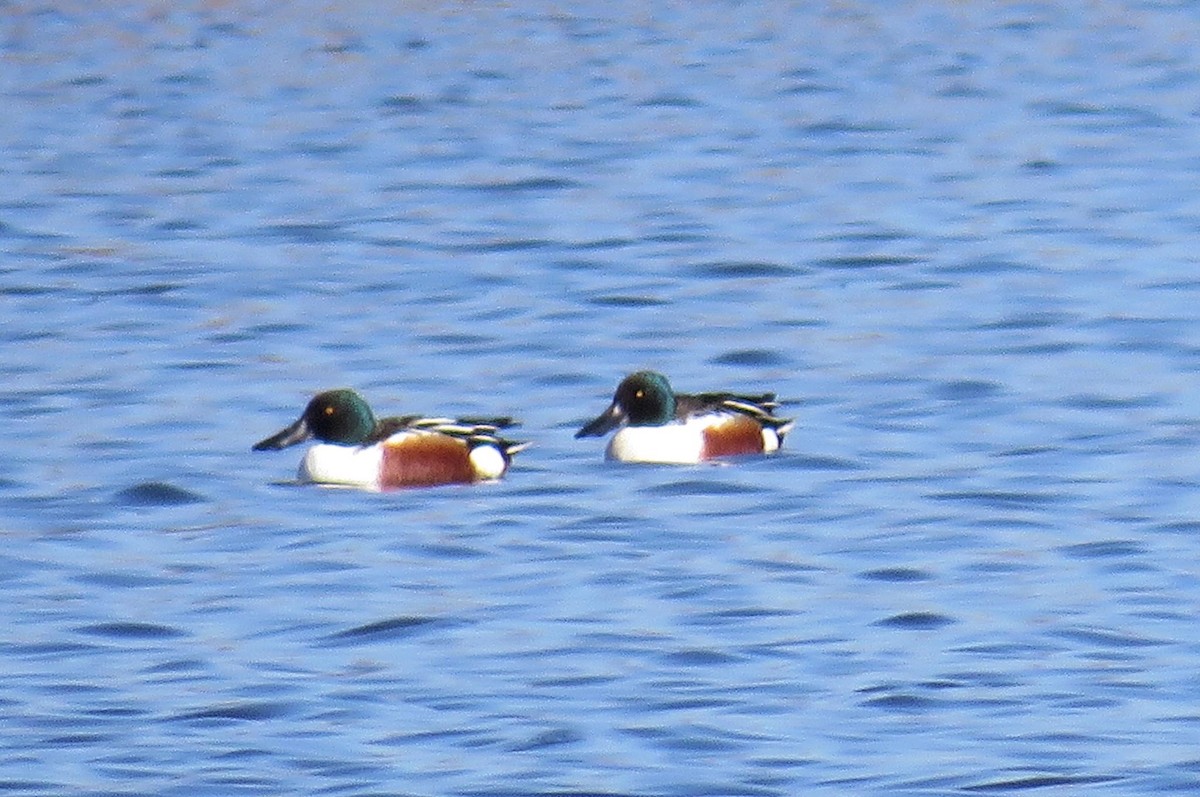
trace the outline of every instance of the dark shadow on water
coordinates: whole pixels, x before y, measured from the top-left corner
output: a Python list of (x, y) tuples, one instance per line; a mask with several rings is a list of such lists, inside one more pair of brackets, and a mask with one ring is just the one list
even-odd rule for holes
[(1052, 775), (1039, 775), (1027, 777), (1016, 778), (960, 787), (961, 791), (973, 793), (1004, 793), (1042, 789), (1049, 787), (1076, 786), (1116, 782), (1124, 779), (1116, 776), (1074, 776)]
[(419, 616), (399, 616), (354, 627), (327, 636), (321, 646), (349, 646), (362, 645), (406, 637), (434, 626), (447, 624), (442, 618)]
[(906, 567), (890, 567), (866, 571), (858, 575), (862, 579), (899, 583), (925, 581), (933, 578), (932, 574), (922, 569)]
[(912, 612), (892, 616), (879, 621), (873, 624), (882, 627), (890, 627), (905, 630), (934, 630), (956, 622), (951, 618), (942, 614), (930, 612)]
[(719, 278), (756, 278), (793, 276), (799, 274), (811, 273), (811, 269), (769, 262), (758, 262), (718, 261), (707, 263), (698, 264), (688, 269), (691, 274), (698, 277)]
[(752, 367), (782, 366), (789, 362), (789, 358), (777, 350), (761, 349), (742, 349), (729, 351), (709, 360), (712, 364)]
[(202, 502), (206, 499), (196, 493), (162, 482), (144, 482), (117, 492), (115, 498), (118, 503), (128, 506), (144, 507), (153, 506), (176, 506)]
[(185, 636), (185, 632), (172, 627), (150, 623), (132, 622), (111, 622), (80, 627), (78, 630), (83, 633), (117, 639), (164, 639)]
[(240, 701), (242, 702), (227, 703), (179, 714), (169, 718), (176, 721), (219, 720), (260, 721), (276, 719), (292, 713), (295, 708), (295, 704), (265, 701)]

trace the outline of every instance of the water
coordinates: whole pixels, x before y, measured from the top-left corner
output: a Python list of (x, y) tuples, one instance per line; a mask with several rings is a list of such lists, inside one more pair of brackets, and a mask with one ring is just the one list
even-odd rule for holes
[[(0, 393), (8, 455), (0, 466), (0, 598), (7, 614), (0, 650), (0, 791), (15, 794), (664, 795), (1186, 793), (1199, 789), (1200, 552), (1197, 229), (1199, 21), (1185, 4), (1108, 2), (1087, 4), (569, 5), (191, 4), (51, 7), (19, 2), (1, 6)], [(250, 445), (294, 418), (313, 391), (346, 384), (360, 389), (381, 412), (515, 413), (532, 445), (502, 484), (376, 494), (288, 485), (301, 453), (251, 454)], [(661, 369), (682, 389), (778, 390), (799, 422), (781, 456), (722, 467), (619, 467), (602, 461), (603, 441), (571, 438), (629, 370)]]

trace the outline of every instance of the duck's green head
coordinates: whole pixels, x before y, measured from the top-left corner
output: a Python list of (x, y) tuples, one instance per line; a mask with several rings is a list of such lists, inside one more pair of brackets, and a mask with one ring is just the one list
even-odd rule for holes
[(624, 423), (634, 426), (661, 426), (673, 420), (676, 412), (676, 402), (675, 395), (666, 377), (659, 373), (651, 371), (639, 371), (628, 376), (621, 382), (608, 409), (577, 432), (575, 437), (596, 436), (602, 435)]
[(361, 445), (375, 432), (377, 422), (368, 404), (359, 394), (349, 389), (336, 389), (319, 393), (309, 403), (300, 418), (290, 426), (256, 444), (252, 450), (277, 450), (314, 438), (326, 442), (347, 445)]

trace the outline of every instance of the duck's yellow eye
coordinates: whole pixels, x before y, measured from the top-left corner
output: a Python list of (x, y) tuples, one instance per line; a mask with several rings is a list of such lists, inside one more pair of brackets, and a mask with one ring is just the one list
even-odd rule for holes
[(640, 389), (636, 391), (635, 396), (637, 399), (641, 399), (645, 397), (645, 391)]
[(334, 415), (336, 411), (333, 406), (326, 406), (324, 409), (324, 413), (328, 416)]

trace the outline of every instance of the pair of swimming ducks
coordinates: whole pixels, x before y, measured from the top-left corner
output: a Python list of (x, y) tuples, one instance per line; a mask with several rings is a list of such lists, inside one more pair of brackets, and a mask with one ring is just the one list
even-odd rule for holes
[[(348, 388), (322, 392), (311, 400), (298, 421), (253, 446), (253, 450), (278, 450), (312, 439), (322, 441), (308, 450), (297, 473), (302, 482), (388, 489), (493, 480), (505, 475), (514, 455), (529, 444), (503, 438), (500, 431), (517, 424), (512, 418), (439, 418), (414, 415), (377, 419), (361, 396)], [(618, 387), (609, 408), (578, 431), (574, 437), (601, 436), (617, 428), (607, 447), (607, 458), (618, 461), (675, 464), (687, 464), (740, 455), (777, 452), (794, 421), (773, 415), (777, 406), (774, 393), (753, 396), (720, 393), (676, 394), (663, 374), (643, 370), (626, 377)]]

